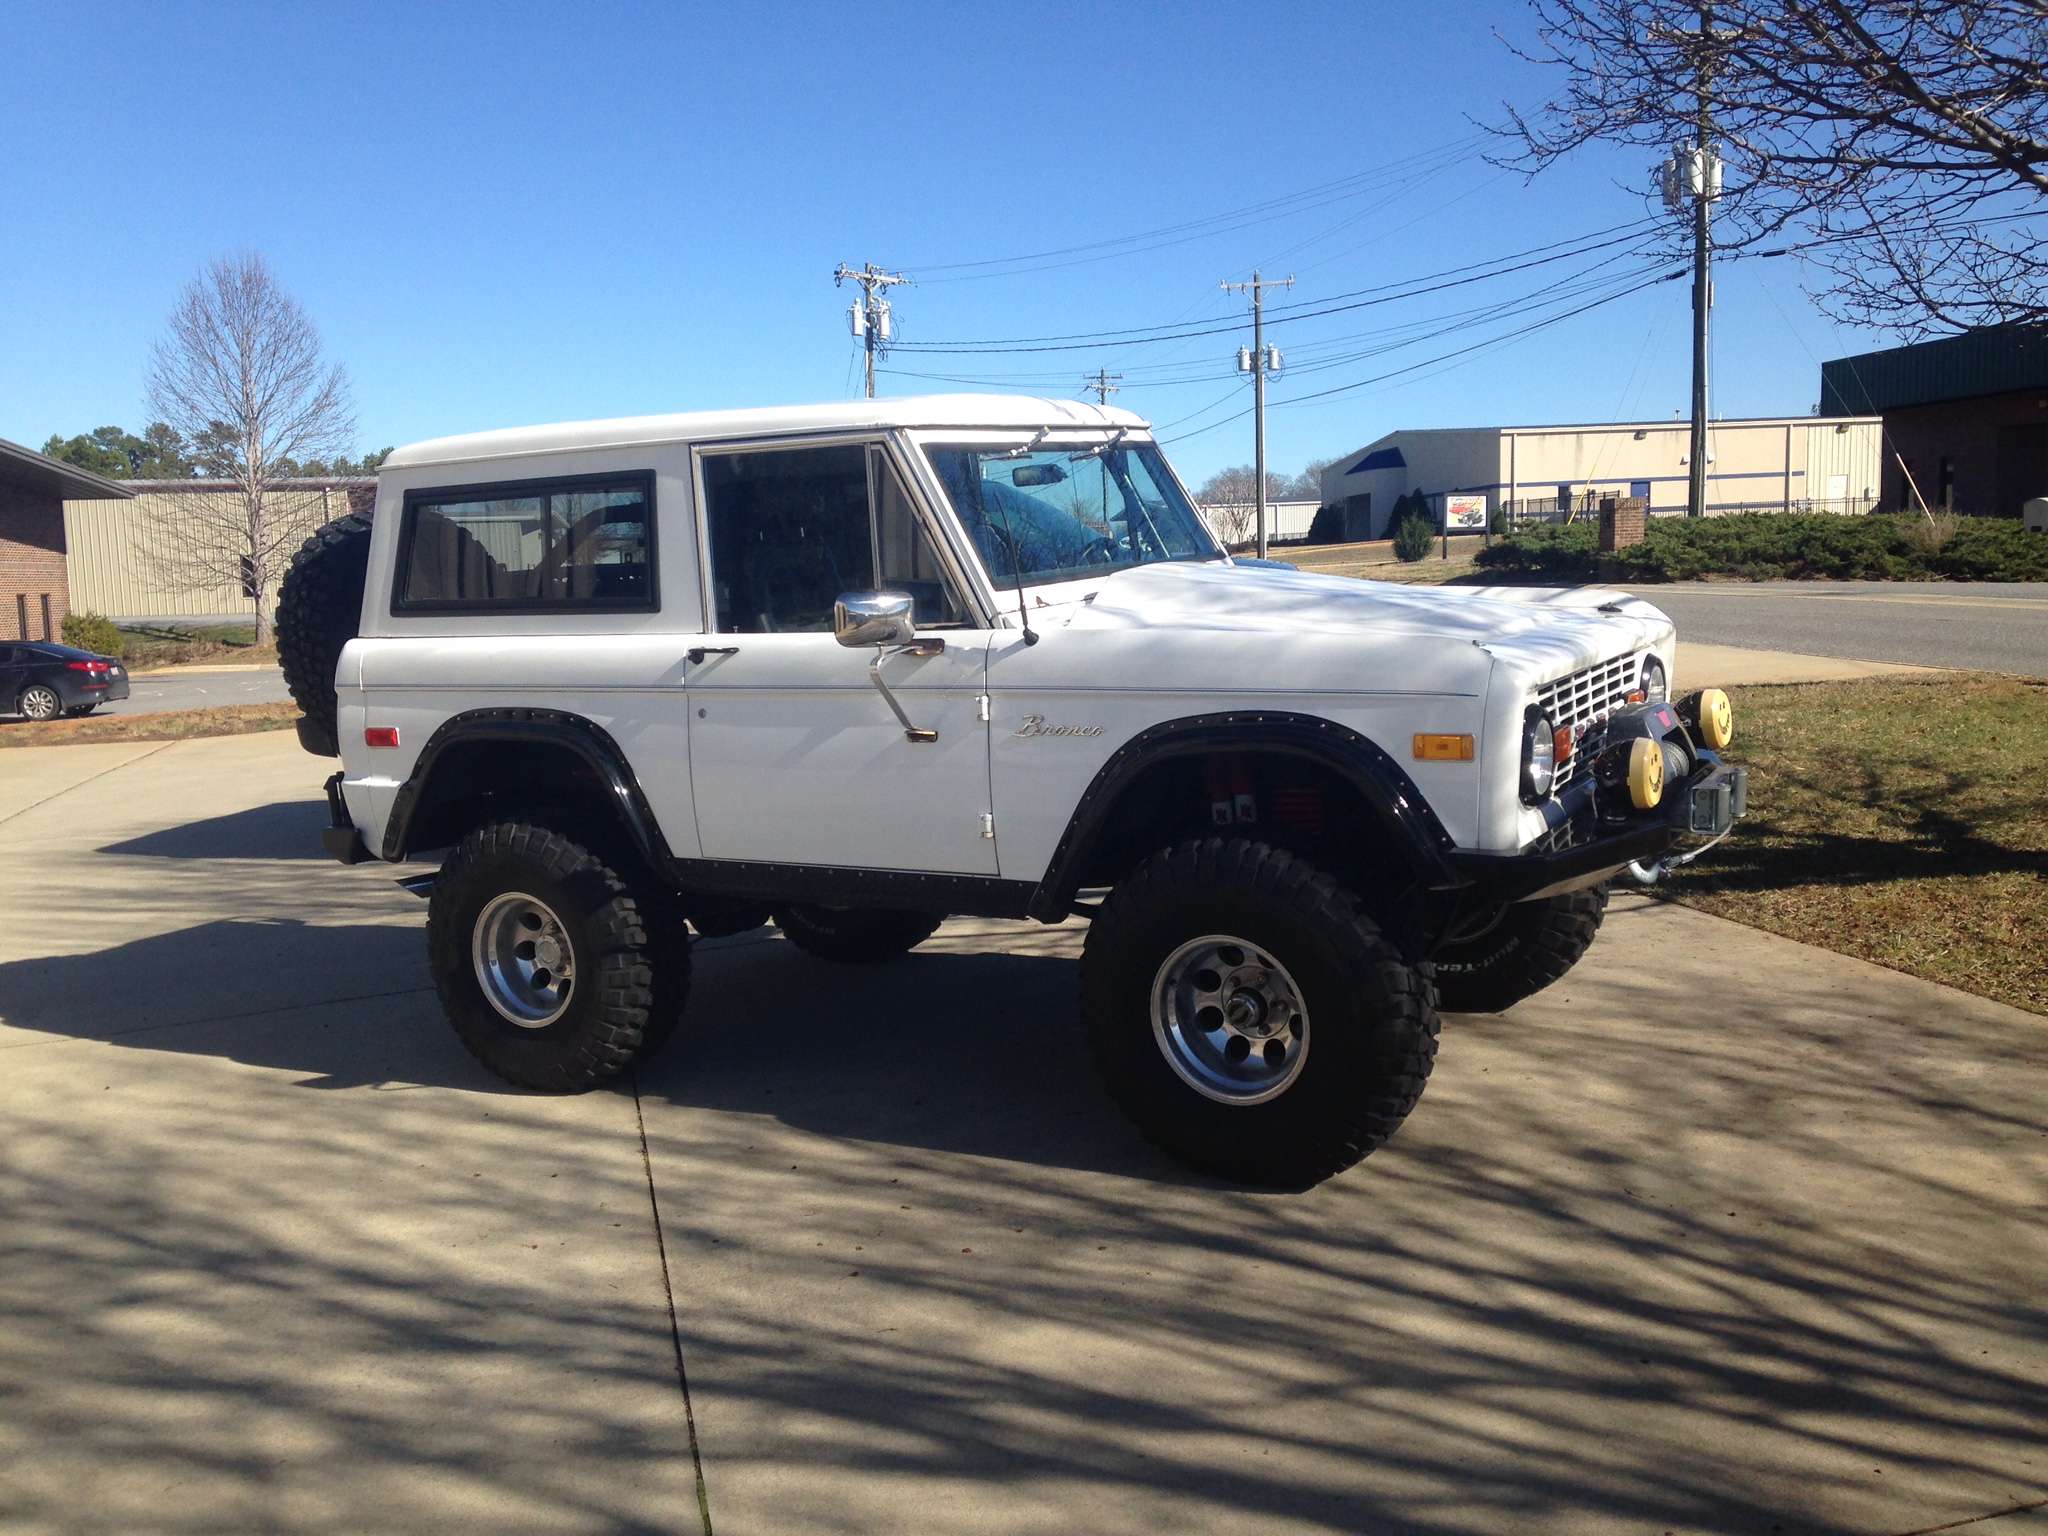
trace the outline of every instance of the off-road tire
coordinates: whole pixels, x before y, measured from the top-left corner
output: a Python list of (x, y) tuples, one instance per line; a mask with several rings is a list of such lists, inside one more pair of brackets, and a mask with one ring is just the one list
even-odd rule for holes
[[(1392, 1134), (1419, 1099), (1434, 1063), (1438, 1030), (1427, 967), (1406, 964), (1338, 881), (1286, 851), (1242, 838), (1211, 837), (1159, 851), (1121, 880), (1092, 921), (1080, 965), (1081, 1017), (1089, 1049), (1113, 1098), (1150, 1142), (1198, 1169), (1238, 1181), (1293, 1189), (1307, 1188), (1370, 1155)], [(1171, 1066), (1152, 1028), (1153, 987), (1165, 961), (1181, 944), (1220, 933), (1257, 945), (1284, 966), (1299, 986), (1310, 1022), (1299, 1073), (1278, 1095), (1258, 1103), (1221, 1103), (1195, 1090)]]
[(791, 942), (813, 957), (840, 963), (876, 963), (896, 958), (928, 939), (943, 920), (943, 915), (908, 911), (799, 905), (775, 910), (772, 920)]
[(276, 639), (283, 679), (304, 717), (297, 731), (302, 745), (317, 755), (339, 756), (335, 671), (343, 647), (358, 634), (374, 515), (367, 511), (349, 514), (322, 527), (295, 554), (283, 580), (276, 620)]
[[(472, 831), (450, 852), (435, 882), (427, 915), (431, 971), (445, 1012), (465, 1046), (493, 1074), (522, 1087), (561, 1093), (585, 1091), (626, 1070), (674, 1031), (690, 985), (688, 943), (676, 941), (680, 926), (643, 914), (643, 901), (600, 856), (558, 832), (527, 822), (499, 822)], [(487, 998), (472, 954), (479, 918), (494, 899), (513, 891), (538, 899), (559, 916), (571, 950), (573, 982), (561, 1017), (539, 1029), (512, 1024)]]
[(1496, 926), (1471, 941), (1439, 948), (1433, 956), (1439, 1008), (1449, 1013), (1499, 1013), (1561, 979), (1587, 951), (1602, 925), (1608, 899), (1607, 886), (1602, 886), (1509, 906)]
[(16, 706), (17, 712), (27, 720), (41, 722), (57, 719), (63, 711), (60, 697), (55, 690), (44, 684), (32, 684), (21, 691)]

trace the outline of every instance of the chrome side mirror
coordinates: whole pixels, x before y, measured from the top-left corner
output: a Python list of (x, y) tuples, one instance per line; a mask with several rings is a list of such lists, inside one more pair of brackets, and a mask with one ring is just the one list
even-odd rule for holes
[(834, 611), (834, 632), (839, 645), (850, 647), (915, 643), (915, 600), (910, 594), (890, 591), (862, 591), (842, 594), (836, 601)]

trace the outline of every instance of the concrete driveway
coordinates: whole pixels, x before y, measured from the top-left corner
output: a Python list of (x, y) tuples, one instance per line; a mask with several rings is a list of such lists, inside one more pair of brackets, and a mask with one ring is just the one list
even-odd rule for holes
[(476, 1069), (438, 1018), (421, 951), (422, 907), (380, 866), (345, 869), (313, 858), (323, 764), (267, 734), (162, 745), (14, 749), (0, 761), (0, 853), (10, 904), (0, 963), (0, 1528), (10, 1532), (701, 1531), (729, 1532), (1920, 1532), (1968, 1521), (1993, 1536), (2048, 1529), (2048, 1032), (2040, 1019), (1703, 916), (1630, 898), (1568, 982), (1502, 1018), (1450, 1018), (1430, 1093), (1387, 1150), (1306, 1196), (1245, 1192), (1186, 1174), (1141, 1143), (1092, 1082), (1072, 1022), (1077, 930), (956, 922), (904, 963), (856, 971), (811, 962), (767, 931), (702, 947), (692, 1028), (633, 1085), (569, 1100), (510, 1092)]

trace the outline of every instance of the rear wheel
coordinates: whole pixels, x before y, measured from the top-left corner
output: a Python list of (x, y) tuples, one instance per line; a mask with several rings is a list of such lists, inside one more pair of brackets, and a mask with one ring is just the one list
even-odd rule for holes
[(17, 710), (22, 716), (31, 721), (47, 721), (57, 718), (62, 711), (61, 699), (54, 689), (42, 684), (33, 684), (23, 690), (18, 699)]
[(668, 922), (660, 909), (649, 911), (605, 860), (570, 838), (529, 822), (505, 822), (484, 826), (462, 839), (443, 864), (429, 906), (428, 935), (432, 971), (445, 1012), (467, 1048), (493, 1073), (520, 1086), (561, 1093), (586, 1090), (627, 1068), (673, 1030), (688, 991), (689, 953), (679, 922)]
[(1440, 947), (1433, 957), (1439, 1007), (1449, 1012), (1500, 1012), (1562, 978), (1586, 952), (1602, 924), (1609, 896), (1605, 885), (1539, 900), (1509, 905), (1494, 926), (1473, 939)]
[(1335, 880), (1293, 855), (1244, 839), (1209, 838), (1159, 852), (1119, 883), (1091, 924), (1081, 964), (1082, 1017), (1091, 1051), (1113, 1097), (1146, 1137), (1177, 1158), (1224, 1177), (1289, 1188), (1303, 1188), (1348, 1167), (1380, 1146), (1417, 1102), (1433, 1065), (1437, 1028), (1426, 970), (1405, 963)]
[(898, 957), (929, 938), (943, 920), (942, 914), (890, 910), (803, 905), (777, 909), (772, 918), (790, 942), (815, 957), (841, 963), (874, 963)]

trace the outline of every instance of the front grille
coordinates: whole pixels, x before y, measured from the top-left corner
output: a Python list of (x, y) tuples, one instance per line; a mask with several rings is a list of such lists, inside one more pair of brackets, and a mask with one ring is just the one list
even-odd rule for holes
[[(1538, 705), (1555, 727), (1571, 727), (1576, 737), (1583, 729), (1624, 705), (1639, 676), (1640, 658), (1634, 654), (1609, 660), (1539, 687), (1537, 693)], [(1583, 769), (1583, 758), (1575, 751), (1559, 772), (1555, 785), (1560, 790), (1577, 778)]]

